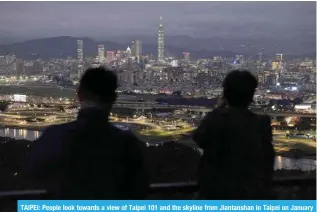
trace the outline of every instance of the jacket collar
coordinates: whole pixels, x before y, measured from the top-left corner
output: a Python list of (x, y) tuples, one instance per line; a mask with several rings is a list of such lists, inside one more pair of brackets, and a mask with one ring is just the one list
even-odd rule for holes
[(105, 120), (108, 122), (109, 111), (108, 107), (102, 106), (102, 105), (91, 102), (86, 102), (81, 105), (81, 108), (78, 113), (77, 119), (81, 119), (100, 120)]

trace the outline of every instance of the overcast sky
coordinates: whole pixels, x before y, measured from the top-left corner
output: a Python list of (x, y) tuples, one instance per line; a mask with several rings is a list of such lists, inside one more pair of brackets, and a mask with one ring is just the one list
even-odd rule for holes
[(30, 38), (51, 37), (65, 35), (98, 38), (121, 35), (155, 35), (160, 16), (163, 16), (166, 35), (186, 35), (194, 37), (211, 37), (216, 36), (239, 37), (246, 37), (250, 36), (300, 38), (315, 36), (316, 32), (316, 2), (311, 2), (0, 2), (0, 36), (10, 36)]

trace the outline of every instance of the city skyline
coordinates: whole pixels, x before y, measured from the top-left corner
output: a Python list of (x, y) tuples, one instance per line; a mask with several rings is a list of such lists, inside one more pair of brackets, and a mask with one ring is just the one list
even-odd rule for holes
[[(1, 209), (14, 211), (15, 201), (20, 198), (29, 199), (68, 198), (68, 194), (83, 199), (92, 197), (134, 199), (187, 199), (227, 197), (259, 198), (316, 200), (316, 82), (316, 2), (117, 2), (0, 2), (0, 130), (2, 185)], [(139, 212), (144, 209), (167, 211), (176, 207), (150, 205), (150, 207), (140, 205), (129, 209)], [(105, 176), (95, 169), (104, 164), (113, 164)], [(219, 210), (248, 210), (252, 207), (224, 207)], [(211, 163), (204, 161), (210, 152), (219, 156)], [(182, 211), (202, 210), (203, 206), (190, 205)], [(77, 204), (77, 210), (100, 210), (95, 206), (81, 207)], [(293, 206), (292, 210), (309, 209), (313, 210), (312, 206)], [(36, 209), (41, 206), (23, 205), (22, 210)], [(205, 205), (205, 210), (216, 210), (216, 207)], [(200, 172), (200, 164), (207, 164), (206, 169)], [(263, 207), (258, 204), (255, 209), (260, 211)], [(121, 209), (113, 205), (108, 210)], [(274, 210), (269, 207), (264, 205), (265, 210)], [(208, 172), (211, 167), (217, 171)]]

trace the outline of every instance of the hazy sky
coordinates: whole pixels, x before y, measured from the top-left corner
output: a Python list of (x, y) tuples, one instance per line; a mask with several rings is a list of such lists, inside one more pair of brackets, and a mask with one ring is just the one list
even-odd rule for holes
[(160, 16), (163, 16), (166, 34), (171, 35), (188, 35), (194, 37), (211, 37), (215, 36), (244, 37), (251, 36), (301, 38), (316, 36), (316, 2), (310, 2), (0, 2), (0, 36), (8, 36), (32, 38), (60, 36), (60, 35), (83, 36), (98, 38), (121, 35), (155, 35)]

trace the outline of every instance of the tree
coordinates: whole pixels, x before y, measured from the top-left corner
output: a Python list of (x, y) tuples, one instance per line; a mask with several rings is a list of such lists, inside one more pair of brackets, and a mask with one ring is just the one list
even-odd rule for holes
[(283, 127), (284, 127), (288, 126), (287, 122), (284, 120), (280, 122), (280, 126)]
[(59, 105), (58, 107), (57, 105), (58, 110), (62, 111), (63, 113), (65, 111), (63, 106)]
[(5, 111), (9, 105), (9, 103), (5, 101), (1, 101), (0, 104), (0, 109), (1, 111)]
[(310, 127), (312, 127), (310, 122), (308, 121), (310, 120), (304, 119), (302, 120), (298, 123), (297, 122), (296, 126), (298, 129), (299, 130), (307, 130), (312, 128)]
[(181, 91), (175, 91), (174, 90), (173, 95), (177, 96), (181, 96)]

